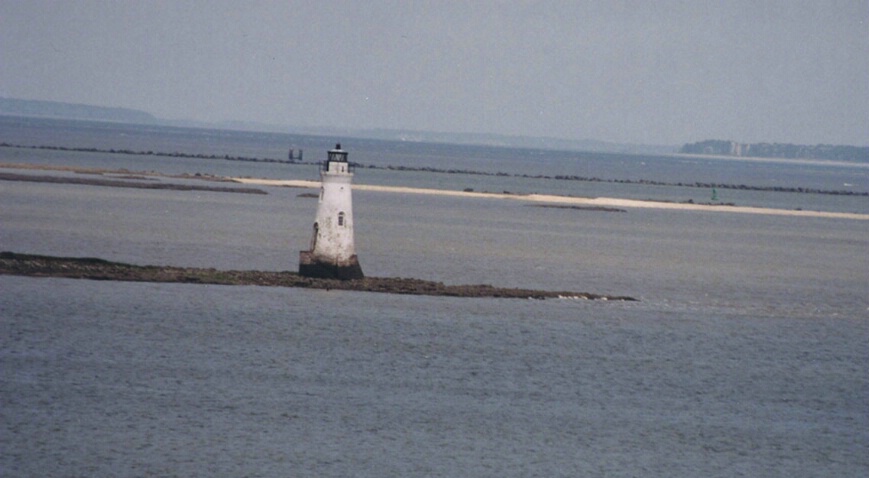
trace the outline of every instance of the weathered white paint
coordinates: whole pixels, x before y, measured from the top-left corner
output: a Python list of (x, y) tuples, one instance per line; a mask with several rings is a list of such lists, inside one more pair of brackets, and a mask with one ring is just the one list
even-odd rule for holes
[(321, 178), (321, 186), (314, 233), (311, 250), (315, 259), (322, 262), (333, 264), (342, 264), (349, 260), (355, 253), (352, 204), (351, 183), (353, 175), (346, 160), (346, 153), (337, 147), (329, 152), (329, 159), (320, 174)]

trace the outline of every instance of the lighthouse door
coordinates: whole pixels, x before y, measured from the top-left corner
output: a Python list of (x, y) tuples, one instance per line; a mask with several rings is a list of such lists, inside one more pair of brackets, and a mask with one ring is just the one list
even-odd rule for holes
[(318, 232), (319, 227), (317, 222), (315, 222), (313, 226), (313, 235), (311, 240), (310, 249), (312, 251), (314, 251), (317, 242)]

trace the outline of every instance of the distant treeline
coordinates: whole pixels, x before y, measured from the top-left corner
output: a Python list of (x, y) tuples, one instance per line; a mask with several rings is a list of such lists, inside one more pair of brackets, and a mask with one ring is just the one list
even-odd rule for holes
[(839, 145), (804, 145), (773, 143), (755, 143), (749, 144), (723, 140), (707, 140), (699, 142), (686, 144), (680, 149), (680, 153), (687, 154), (700, 154), (773, 158), (802, 159), (839, 160), (846, 161), (869, 161), (869, 147), (863, 147)]
[(26, 100), (0, 97), (0, 114), (14, 116), (53, 118), (66, 118), (86, 120), (146, 124), (153, 124), (159, 122), (154, 116), (144, 111), (126, 108), (112, 107), (103, 107), (90, 105), (36, 100)]

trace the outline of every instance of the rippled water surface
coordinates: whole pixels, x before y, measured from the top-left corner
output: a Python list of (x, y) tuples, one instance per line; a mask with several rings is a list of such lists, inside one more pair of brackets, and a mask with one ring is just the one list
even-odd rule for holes
[(864, 476), (867, 469), (867, 324), (864, 317), (798, 318), (659, 309), (653, 306), (562, 301), (467, 300), (265, 288), (116, 283), (2, 277), (0, 283), (12, 300), (3, 303), (3, 466), (10, 476), (41, 475), (140, 476), (144, 475), (321, 476)]

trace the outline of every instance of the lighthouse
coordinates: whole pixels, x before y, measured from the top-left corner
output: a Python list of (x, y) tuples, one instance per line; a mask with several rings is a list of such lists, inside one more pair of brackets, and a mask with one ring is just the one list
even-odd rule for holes
[(308, 277), (342, 279), (342, 280), (359, 279), (364, 277), (355, 252), (351, 189), (352, 173), (347, 159), (348, 153), (342, 149), (340, 143), (327, 153), (327, 159), (320, 170), (321, 184), (317, 212), (309, 251), (300, 251), (299, 274)]

